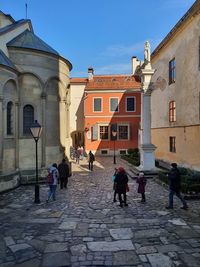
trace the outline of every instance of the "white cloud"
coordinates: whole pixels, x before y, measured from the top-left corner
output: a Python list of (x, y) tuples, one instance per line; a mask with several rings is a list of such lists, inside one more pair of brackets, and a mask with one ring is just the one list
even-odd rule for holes
[(100, 67), (95, 68), (95, 74), (100, 74), (98, 75), (103, 74), (130, 74), (131, 72), (131, 60), (129, 63), (125, 63), (113, 64), (107, 65)]
[(143, 50), (144, 42), (140, 42), (129, 46), (116, 44), (117, 45), (112, 45), (108, 46), (102, 54), (104, 56), (111, 56), (116, 57), (116, 56), (120, 57), (123, 56), (136, 54), (142, 51)]
[[(143, 41), (127, 46), (122, 44), (122, 45), (117, 44), (106, 47), (105, 51), (100, 54), (104, 57), (119, 57), (130, 56), (128, 57), (137, 56), (144, 52), (144, 45), (146, 40), (143, 40)], [(161, 40), (162, 39), (149, 39), (149, 41), (151, 46), (151, 50), (152, 52), (157, 45), (158, 45)]]

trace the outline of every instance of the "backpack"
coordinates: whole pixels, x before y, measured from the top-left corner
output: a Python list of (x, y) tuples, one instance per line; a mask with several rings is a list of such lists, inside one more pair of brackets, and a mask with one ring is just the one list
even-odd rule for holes
[(53, 172), (49, 172), (47, 176), (47, 181), (49, 185), (53, 184), (54, 180), (53, 176)]
[(90, 157), (91, 161), (95, 161), (95, 157), (94, 154), (91, 154)]

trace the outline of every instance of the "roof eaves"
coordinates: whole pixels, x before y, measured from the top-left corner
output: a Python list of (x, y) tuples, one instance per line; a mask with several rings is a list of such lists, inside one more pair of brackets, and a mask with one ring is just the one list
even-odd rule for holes
[(161, 42), (154, 50), (151, 55), (151, 59), (152, 58), (168, 43), (176, 33), (183, 25), (186, 21), (187, 21), (192, 17), (196, 15), (200, 12), (200, 1), (195, 1), (195, 2), (191, 7), (183, 16), (176, 24), (172, 29)]
[(13, 30), (18, 27), (26, 23), (28, 23), (30, 27), (32, 32), (33, 32), (32, 24), (30, 20), (26, 20), (22, 19), (23, 20), (20, 20), (16, 22), (15, 23), (4, 27), (0, 29), (0, 35), (2, 35)]

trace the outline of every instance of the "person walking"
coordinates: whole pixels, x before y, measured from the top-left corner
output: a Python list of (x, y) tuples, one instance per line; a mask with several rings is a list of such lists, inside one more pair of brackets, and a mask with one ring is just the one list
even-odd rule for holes
[(80, 153), (77, 147), (75, 150), (75, 159), (77, 164), (79, 164), (80, 157)]
[[(126, 173), (124, 168), (123, 167), (119, 167), (115, 179), (116, 193), (117, 193), (119, 197), (120, 207), (123, 207), (123, 202), (125, 206), (128, 206), (127, 201), (127, 197), (126, 195), (128, 183), (128, 177)], [(123, 201), (122, 198), (122, 194), (123, 196)]]
[(90, 149), (89, 153), (88, 158), (89, 156), (88, 160), (89, 164), (89, 170), (92, 171), (93, 171), (93, 162), (95, 161), (95, 157), (93, 153), (92, 153)]
[(185, 210), (188, 209), (188, 206), (185, 200), (181, 194), (180, 192), (181, 190), (181, 176), (176, 163), (172, 163), (171, 166), (172, 167), (168, 175), (169, 187), (169, 203), (167, 207), (166, 205), (166, 209), (173, 209), (173, 198), (174, 194), (180, 199), (183, 205), (181, 208)]
[(57, 200), (56, 199), (56, 191), (58, 180), (59, 175), (57, 167), (57, 165), (58, 164), (54, 163), (48, 168), (48, 177), (50, 177), (49, 182), (48, 180), (49, 186), (49, 188), (48, 197), (46, 201), (48, 203), (52, 196), (53, 201)]
[(136, 180), (136, 183), (138, 183), (138, 188), (137, 192), (141, 194), (142, 197), (141, 202), (141, 203), (145, 203), (146, 201), (145, 192), (145, 188), (147, 180), (146, 179), (143, 172), (139, 173), (139, 174)]
[(69, 168), (68, 164), (67, 164), (65, 159), (63, 158), (62, 162), (58, 165), (58, 169), (60, 182), (60, 189), (67, 188), (69, 173)]

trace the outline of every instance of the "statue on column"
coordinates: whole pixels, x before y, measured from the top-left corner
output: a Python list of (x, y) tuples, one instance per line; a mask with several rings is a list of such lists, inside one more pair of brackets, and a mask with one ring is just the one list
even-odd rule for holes
[(144, 57), (144, 62), (146, 63), (150, 63), (150, 45), (148, 41), (145, 42)]

